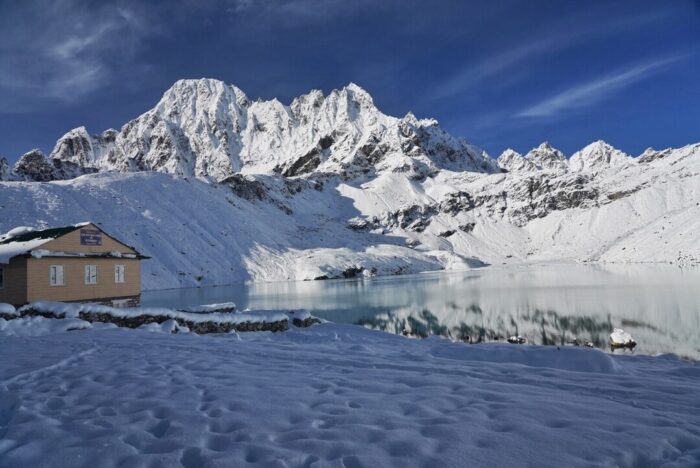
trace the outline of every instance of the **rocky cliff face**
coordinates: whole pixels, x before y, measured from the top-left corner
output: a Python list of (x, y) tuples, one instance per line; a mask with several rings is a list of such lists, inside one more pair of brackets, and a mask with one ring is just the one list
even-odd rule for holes
[(2, 181), (9, 180), (10, 176), (10, 166), (6, 158), (2, 157), (0, 157), (0, 181)]

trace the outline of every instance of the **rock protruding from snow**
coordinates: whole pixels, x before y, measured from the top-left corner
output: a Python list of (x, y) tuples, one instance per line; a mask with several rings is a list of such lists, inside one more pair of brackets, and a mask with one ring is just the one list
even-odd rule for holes
[(0, 157), (0, 181), (5, 181), (10, 179), (10, 166), (6, 158), (2, 157)]
[(56, 178), (53, 166), (42, 152), (36, 148), (24, 154), (19, 160), (18, 160), (13, 169), (14, 178), (26, 181), (34, 181), (43, 182), (55, 180)]
[(629, 333), (619, 328), (615, 328), (610, 336), (610, 343), (612, 347), (625, 347), (632, 348), (636, 346), (636, 342)]
[(600, 140), (589, 145), (577, 152), (573, 154), (569, 161), (569, 167), (571, 171), (579, 172), (586, 170), (597, 171), (605, 169), (609, 167), (618, 167), (630, 163), (632, 157), (616, 149), (604, 141)]
[(650, 163), (656, 160), (665, 158), (672, 154), (674, 151), (673, 149), (669, 148), (662, 150), (655, 150), (652, 148), (647, 148), (639, 157), (637, 160), (639, 164), (645, 164)]
[(534, 164), (537, 168), (545, 171), (564, 172), (568, 171), (568, 162), (565, 155), (561, 151), (551, 146), (548, 142), (544, 142), (537, 147), (531, 150), (525, 155), (526, 159)]

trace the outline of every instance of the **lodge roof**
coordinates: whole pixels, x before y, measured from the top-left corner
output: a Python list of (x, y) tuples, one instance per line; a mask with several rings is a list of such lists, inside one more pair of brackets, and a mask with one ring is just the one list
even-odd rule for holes
[(0, 237), (0, 245), (10, 244), (16, 242), (27, 242), (35, 240), (43, 240), (47, 241), (52, 240), (67, 234), (90, 223), (83, 223), (69, 226), (43, 229), (44, 230), (27, 230), (23, 231), (19, 234), (11, 235), (12, 231)]
[[(22, 255), (27, 255), (33, 250), (50, 241), (63, 236), (83, 227), (94, 224), (90, 222), (85, 222), (67, 226), (50, 228), (39, 230), (27, 227), (19, 227), (11, 230), (5, 234), (0, 236), (0, 264), (4, 263), (8, 263), (10, 259)], [(80, 254), (80, 255), (68, 252), (55, 252), (52, 256), (59, 256), (72, 257), (117, 256), (110, 253)], [(131, 249), (135, 252), (135, 258), (144, 259), (151, 258), (141, 254), (134, 248), (114, 238), (102, 230), (99, 226), (94, 225), (103, 233), (118, 242)], [(46, 253), (43, 255), (50, 255)]]

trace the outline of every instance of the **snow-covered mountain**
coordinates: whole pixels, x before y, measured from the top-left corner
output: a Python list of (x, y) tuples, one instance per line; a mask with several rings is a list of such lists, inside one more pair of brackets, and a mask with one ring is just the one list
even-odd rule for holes
[[(84, 127), (73, 129), (60, 139), (37, 175), (44, 181), (43, 166), (52, 165), (54, 179), (65, 179), (92, 172), (114, 170), (123, 172), (154, 171), (197, 177), (219, 182), (235, 174), (275, 174), (293, 176), (315, 172), (347, 173), (351, 176), (371, 172), (406, 172), (422, 177), (441, 169), (493, 172), (498, 168), (485, 152), (444, 132), (434, 120), (418, 120), (411, 113), (401, 119), (387, 116), (376, 108), (370, 95), (357, 85), (351, 84), (326, 96), (318, 89), (297, 98), (288, 107), (275, 99), (268, 101), (250, 101), (240, 89), (216, 80), (179, 80), (164, 95), (155, 107), (122, 127), (121, 131), (108, 130), (100, 135), (90, 135)], [(20, 179), (26, 177), (21, 165), (15, 171)]]
[(152, 109), (117, 129), (93, 136), (82, 126), (61, 137), (48, 158), (36, 149), (26, 154), (11, 168), (0, 160), (0, 186), (0, 232), (18, 225), (46, 226), (92, 220), (153, 258), (143, 266), (145, 288), (224, 283), (241, 280), (311, 279), (463, 268), (485, 264), (553, 260), (700, 263), (700, 144), (660, 151), (648, 150), (636, 159), (599, 140), (577, 152), (570, 159), (546, 142), (523, 156), (510, 149), (495, 160), (476, 147), (443, 131), (434, 120), (419, 120), (410, 113), (401, 119), (380, 113), (368, 92), (353, 84), (324, 96), (319, 90), (297, 97), (288, 107), (276, 100), (252, 102), (240, 89), (215, 80), (179, 80)]

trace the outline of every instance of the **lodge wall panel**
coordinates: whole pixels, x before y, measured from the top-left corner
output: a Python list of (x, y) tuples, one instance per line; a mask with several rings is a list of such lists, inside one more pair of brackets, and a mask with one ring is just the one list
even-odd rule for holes
[(0, 290), (0, 303), (7, 303), (15, 305), (19, 305), (27, 302), (27, 259), (23, 257), (17, 257), (10, 260), (9, 264), (0, 264), (0, 268), (3, 268), (4, 285)]
[[(136, 259), (114, 258), (41, 257), (43, 258), (27, 258), (27, 301), (47, 300), (60, 301), (77, 301), (136, 296), (140, 294), (140, 261)], [(49, 267), (52, 265), (63, 265), (64, 271), (64, 286), (50, 286)], [(85, 284), (84, 277), (84, 269), (86, 265), (97, 265), (97, 284)], [(126, 265), (125, 283), (115, 283), (115, 265)]]

